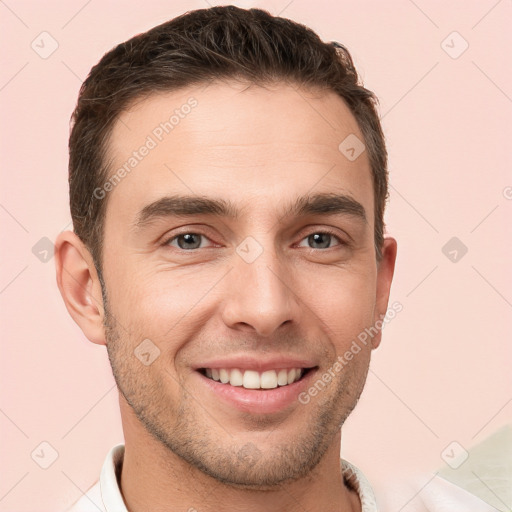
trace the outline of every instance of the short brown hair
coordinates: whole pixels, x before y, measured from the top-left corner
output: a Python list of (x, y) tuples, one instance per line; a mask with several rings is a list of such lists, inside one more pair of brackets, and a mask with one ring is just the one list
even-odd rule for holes
[(118, 115), (134, 100), (158, 91), (171, 91), (216, 80), (233, 79), (258, 84), (281, 82), (334, 91), (345, 101), (357, 121), (363, 136), (373, 175), (375, 222), (374, 238), (377, 260), (381, 258), (384, 225), (383, 216), (388, 193), (387, 154), (374, 94), (361, 84), (348, 51), (337, 42), (324, 43), (315, 32), (303, 25), (284, 18), (272, 16), (268, 11), (254, 8), (248, 10), (229, 5), (191, 11), (136, 36), (112, 49), (93, 67), (81, 87), (77, 104), (72, 116), (72, 128), (69, 141), (69, 179), (71, 215), (75, 232), (90, 250), (97, 268), (101, 271), (102, 242), (106, 200), (98, 200), (93, 192), (109, 178), (109, 163), (106, 158), (109, 138)]

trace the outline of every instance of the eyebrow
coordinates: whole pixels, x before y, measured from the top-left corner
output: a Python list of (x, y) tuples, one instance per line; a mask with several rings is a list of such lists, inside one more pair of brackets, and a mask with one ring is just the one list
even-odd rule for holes
[[(233, 202), (222, 199), (185, 195), (172, 195), (163, 197), (147, 205), (138, 213), (135, 223), (135, 228), (142, 228), (149, 223), (155, 220), (173, 216), (182, 217), (201, 215), (224, 217), (237, 220), (242, 212)], [(318, 194), (301, 196), (284, 208), (280, 219), (292, 217), (304, 217), (310, 215), (337, 215), (350, 216), (367, 224), (367, 219), (365, 209), (362, 204), (348, 195), (329, 193), (320, 193)]]

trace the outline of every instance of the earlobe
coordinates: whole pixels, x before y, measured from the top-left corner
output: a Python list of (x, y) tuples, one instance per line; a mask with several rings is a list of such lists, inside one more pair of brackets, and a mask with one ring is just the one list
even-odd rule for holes
[(372, 339), (372, 348), (375, 349), (381, 344), (383, 320), (386, 314), (388, 306), (391, 285), (393, 277), (397, 252), (397, 241), (390, 236), (386, 236), (383, 243), (382, 250), (382, 257), (377, 267), (376, 307), (375, 305), (374, 326), (379, 327), (378, 332)]
[(59, 234), (55, 244), (55, 255), (57, 283), (67, 309), (74, 320), (82, 330), (87, 338), (94, 343), (101, 344), (106, 344), (103, 323), (104, 313), (101, 287), (91, 254), (76, 234), (70, 231), (66, 231)]

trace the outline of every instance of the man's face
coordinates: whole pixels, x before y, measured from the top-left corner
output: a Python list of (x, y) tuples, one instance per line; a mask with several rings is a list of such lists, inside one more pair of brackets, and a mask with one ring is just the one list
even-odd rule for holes
[[(337, 373), (335, 378), (306, 404), (298, 400), (299, 393), (307, 391), (350, 347), (353, 341), (384, 312), (377, 310), (377, 268), (374, 245), (374, 211), (371, 172), (366, 152), (351, 162), (337, 147), (349, 134), (363, 138), (347, 106), (333, 93), (311, 93), (282, 84), (269, 89), (217, 83), (209, 86), (151, 96), (136, 103), (116, 122), (109, 145), (113, 173), (138, 152), (137, 162), (109, 193), (104, 232), (103, 273), (107, 296), (107, 346), (116, 381), (137, 422), (171, 451), (218, 480), (241, 485), (274, 485), (309, 473), (336, 439), (341, 425), (354, 406), (363, 388), (372, 348), (368, 344)], [(230, 205), (229, 212), (190, 211), (195, 204), (183, 200), (176, 211), (176, 196), (195, 196)], [(331, 209), (310, 207), (296, 212), (296, 203), (324, 194), (342, 197)], [(180, 113), (166, 133), (159, 123), (166, 122), (177, 108)], [(264, 386), (268, 389), (245, 389)]]

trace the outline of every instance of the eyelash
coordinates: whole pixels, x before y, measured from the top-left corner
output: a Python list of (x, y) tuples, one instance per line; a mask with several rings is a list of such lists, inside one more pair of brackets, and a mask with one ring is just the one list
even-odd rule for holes
[[(314, 234), (326, 234), (331, 236), (335, 238), (338, 242), (340, 246), (346, 246), (349, 244), (342, 239), (332, 230), (325, 228), (321, 230), (313, 231), (304, 237), (299, 241), (301, 242), (306, 239), (310, 236)], [(170, 246), (170, 243), (178, 238), (178, 237), (189, 234), (198, 235), (206, 238), (211, 241), (207, 235), (203, 233), (199, 232), (191, 231), (185, 231), (181, 233), (176, 234), (171, 237), (166, 239), (162, 244), (164, 246)], [(177, 249), (182, 252), (192, 252), (197, 250), (200, 248), (186, 250), (178, 247), (173, 248)], [(326, 251), (327, 249), (331, 249), (336, 246), (321, 249), (317, 249), (308, 247), (305, 248), (316, 251)]]

